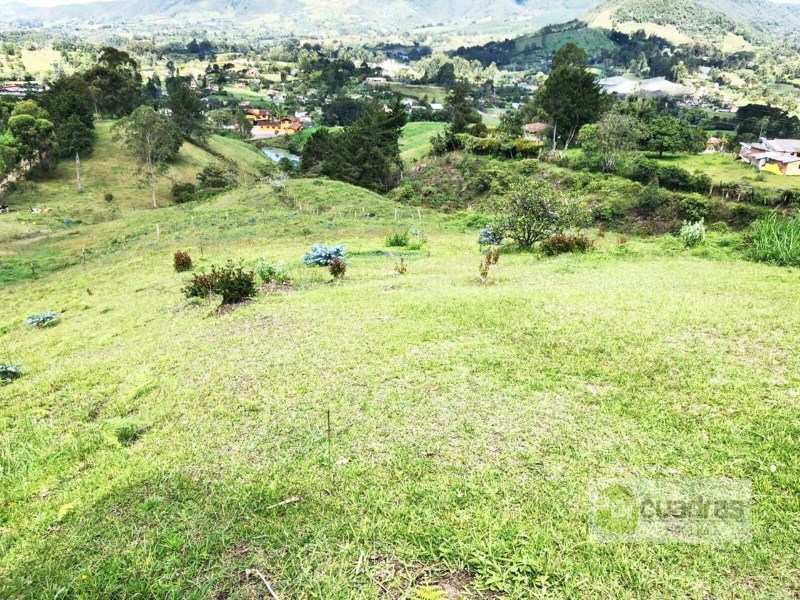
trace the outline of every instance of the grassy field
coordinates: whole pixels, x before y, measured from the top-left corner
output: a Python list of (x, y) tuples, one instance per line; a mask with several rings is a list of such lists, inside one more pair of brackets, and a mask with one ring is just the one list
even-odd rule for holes
[(431, 148), (430, 141), (437, 134), (444, 130), (446, 124), (434, 122), (410, 122), (404, 127), (400, 141), (401, 156), (403, 161), (406, 165), (410, 165), (426, 157), (430, 152)]
[(386, 85), (396, 94), (414, 98), (420, 100), (427, 99), (427, 102), (444, 104), (448, 94), (448, 90), (442, 87), (431, 85), (415, 85), (391, 82)]
[(683, 154), (679, 155), (666, 156), (658, 160), (662, 163), (676, 165), (693, 172), (699, 170), (709, 175), (715, 183), (723, 182), (728, 183), (745, 181), (754, 187), (759, 188), (778, 190), (789, 190), (800, 189), (800, 177), (786, 177), (768, 173), (763, 173), (763, 181), (755, 169), (748, 165), (727, 155), (713, 154), (701, 154), (693, 155)]
[[(152, 228), (159, 220), (157, 211), (153, 211), (149, 193), (142, 185), (134, 161), (111, 139), (109, 122), (97, 124), (97, 142), (93, 153), (82, 158), (83, 193), (77, 193), (74, 182), (74, 162), (62, 160), (51, 174), (21, 184), (20, 189), (2, 200), (11, 207), (11, 213), (0, 215), (0, 283), (15, 280), (23, 274), (28, 277), (83, 260), (83, 251), (93, 252), (92, 240), (79, 235), (83, 225), (112, 221), (123, 215), (139, 212), (153, 213)], [(173, 204), (170, 194), (171, 186), (176, 182), (196, 182), (196, 175), (204, 166), (220, 162), (219, 158), (196, 146), (186, 142), (181, 149), (177, 160), (171, 163), (157, 185), (157, 199), (160, 207)], [(228, 138), (213, 135), (209, 141), (210, 148), (222, 158), (226, 166), (236, 168), (241, 182), (254, 182), (263, 167), (271, 162), (253, 146)], [(149, 217), (134, 216), (134, 222), (146, 222)], [(131, 235), (131, 231), (121, 231), (119, 241)], [(105, 193), (114, 194), (111, 202), (104, 201)], [(30, 208), (40, 208), (40, 214), (29, 213)]]
[[(76, 226), (60, 236), (29, 240), (29, 245), (76, 256), (89, 247), (87, 261), (0, 286), (0, 361), (23, 365), (24, 377), (0, 389), (0, 597), (268, 598), (262, 575), (282, 598), (410, 598), (420, 584), (440, 584), (450, 598), (790, 598), (798, 594), (798, 548), (800, 325), (799, 271), (740, 261), (732, 250), (738, 237), (712, 234), (706, 246), (689, 252), (670, 236), (620, 244), (609, 233), (591, 255), (552, 258), (506, 253), (485, 284), (478, 281), (476, 231), (464, 228), (464, 215), (420, 214), (362, 189), (323, 180), (297, 180), (280, 196), (267, 185), (247, 185), (209, 201), (145, 211), (122, 209), (114, 219)], [(593, 479), (621, 475), (671, 480), (707, 476), (749, 479), (754, 486), (753, 539), (741, 545), (594, 544), (587, 542), (588, 486)], [(232, 260), (251, 266), (262, 258), (286, 263), (294, 281), (290, 289), (262, 294), (231, 312), (217, 315), (215, 302), (187, 302), (179, 291), (188, 277), (172, 272), (172, 253), (180, 248), (191, 253), (198, 269)], [(346, 279), (332, 284), (326, 271), (302, 266), (301, 256), (313, 242), (345, 243), (349, 262)], [(421, 251), (387, 250), (383, 240), (394, 228), (414, 223), (429, 239)], [(58, 324), (41, 330), (24, 325), (26, 316), (45, 309), (59, 312)], [(92, 193), (81, 198), (87, 211), (105, 209)], [(401, 256), (409, 267), (405, 276), (391, 274)]]

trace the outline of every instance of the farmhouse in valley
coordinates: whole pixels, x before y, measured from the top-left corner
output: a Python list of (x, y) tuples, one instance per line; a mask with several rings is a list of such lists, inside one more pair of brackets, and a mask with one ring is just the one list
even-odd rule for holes
[(778, 175), (795, 176), (800, 175), (800, 140), (781, 139), (768, 140), (763, 138), (757, 143), (741, 143), (740, 158), (761, 171)]
[(302, 121), (296, 117), (274, 118), (268, 109), (250, 109), (246, 111), (246, 116), (251, 125), (251, 139), (263, 139), (281, 136), (290, 136), (301, 132), (304, 128)]

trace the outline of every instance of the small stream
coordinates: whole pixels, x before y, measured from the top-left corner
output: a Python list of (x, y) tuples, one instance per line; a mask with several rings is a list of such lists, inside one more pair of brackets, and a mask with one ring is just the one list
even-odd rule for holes
[(282, 159), (287, 158), (295, 165), (299, 165), (301, 160), (300, 156), (292, 153), (285, 149), (264, 146), (261, 150), (269, 159), (276, 163), (280, 162)]

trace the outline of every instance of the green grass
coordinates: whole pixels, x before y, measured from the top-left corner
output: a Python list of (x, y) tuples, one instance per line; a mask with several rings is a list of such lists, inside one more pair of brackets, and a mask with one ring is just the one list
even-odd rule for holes
[(679, 166), (692, 172), (699, 170), (709, 175), (715, 183), (732, 183), (744, 180), (754, 187), (773, 190), (793, 190), (800, 189), (800, 177), (782, 176), (763, 172), (763, 181), (759, 180), (759, 173), (752, 167), (728, 155), (712, 154), (677, 154), (658, 159), (661, 163)]
[(448, 90), (442, 87), (431, 85), (416, 85), (391, 82), (386, 84), (397, 94), (414, 98), (421, 100), (426, 99), (430, 103), (444, 103), (448, 94)]
[(272, 163), (256, 146), (230, 137), (226, 137), (218, 135), (214, 135), (209, 138), (209, 146), (213, 152), (217, 153), (236, 166), (240, 172), (251, 178), (257, 178), (263, 173), (263, 169), (272, 165)]
[(752, 241), (750, 249), (752, 259), (784, 266), (800, 266), (800, 218), (783, 218), (773, 214), (754, 223), (750, 235)]
[[(387, 234), (411, 222), (409, 210), (371, 192), (324, 180), (298, 180), (279, 196), (267, 185), (245, 186), (206, 202), (147, 211), (123, 211), (113, 220), (77, 226), (69, 238), (30, 242), (66, 252), (90, 246), (87, 262), (0, 287), (0, 362), (23, 365), (25, 375), (0, 391), (0, 597), (265, 598), (258, 570), (283, 598), (408, 598), (417, 585), (449, 583), (476, 599), (478, 590), (492, 590), (507, 598), (791, 597), (796, 590), (800, 343), (800, 271), (738, 260), (731, 249), (737, 237), (709, 234), (707, 245), (687, 252), (670, 236), (617, 245), (617, 235), (598, 238), (595, 253), (551, 259), (506, 252), (484, 285), (478, 282), (477, 232), (462, 230), (460, 218), (425, 212), (412, 223), (429, 239), (423, 252), (401, 252), (384, 247)], [(588, 486), (593, 479), (622, 475), (654, 478), (739, 477), (753, 482), (754, 539), (741, 545), (593, 544), (587, 542)], [(288, 266), (293, 286), (218, 316), (214, 302), (189, 303), (179, 292), (187, 276), (172, 272), (172, 254), (187, 249), (199, 269), (231, 259), (253, 268), (261, 258)], [(301, 256), (314, 241), (347, 245), (348, 276), (334, 284), (324, 269), (302, 267)], [(59, 324), (42, 330), (24, 326), (25, 316), (45, 310), (58, 311)], [(406, 259), (407, 275), (391, 275), (399, 256)]]
[(424, 158), (430, 153), (431, 147), (431, 139), (436, 135), (445, 129), (445, 123), (431, 122), (410, 122), (403, 129), (402, 136), (400, 140), (401, 158), (406, 165), (410, 165)]

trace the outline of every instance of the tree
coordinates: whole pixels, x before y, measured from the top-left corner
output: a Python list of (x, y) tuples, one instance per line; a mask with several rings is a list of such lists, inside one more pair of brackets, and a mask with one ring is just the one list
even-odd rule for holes
[(511, 138), (518, 138), (523, 136), (523, 132), (524, 120), (522, 112), (517, 110), (507, 110), (501, 117), (500, 123), (497, 129), (501, 134)]
[(109, 117), (118, 117), (130, 114), (143, 100), (141, 76), (138, 71), (136, 61), (125, 52), (113, 48), (107, 47), (102, 49), (96, 66), (90, 69), (83, 75), (90, 89), (98, 112)]
[(553, 70), (563, 66), (569, 66), (577, 68), (584, 69), (588, 66), (588, 56), (585, 50), (573, 42), (569, 42), (560, 48), (553, 58), (552, 67)]
[(579, 139), (585, 152), (591, 155), (598, 155), (602, 157), (604, 169), (610, 172), (614, 172), (619, 157), (638, 148), (643, 134), (642, 122), (632, 116), (611, 112), (607, 113), (596, 125), (585, 125), (580, 131)]
[(356, 122), (361, 115), (364, 109), (364, 102), (354, 99), (346, 97), (337, 97), (331, 102), (324, 105), (322, 109), (323, 117), (323, 124), (329, 126), (349, 126)]
[(529, 250), (538, 242), (572, 227), (581, 226), (588, 222), (587, 212), (579, 201), (567, 198), (558, 193), (545, 181), (529, 179), (521, 179), (511, 184), (509, 193), (501, 200), (497, 209), (498, 223), (508, 237), (514, 240), (521, 249)]
[(14, 107), (11, 112), (11, 116), (28, 115), (33, 117), (36, 119), (49, 119), (49, 113), (34, 100), (20, 100)]
[(683, 81), (689, 78), (690, 74), (688, 69), (683, 61), (679, 61), (673, 68), (671, 73), (674, 81), (679, 82)]
[(661, 116), (652, 120), (647, 127), (647, 146), (651, 151), (658, 152), (661, 157), (667, 152), (677, 152), (681, 151), (690, 152), (700, 151), (705, 148), (706, 140), (705, 134), (701, 131), (684, 122), (669, 116)]
[(21, 160), (27, 161), (31, 166), (35, 164), (46, 170), (50, 167), (55, 146), (55, 140), (52, 122), (46, 119), (38, 118), (28, 114), (18, 114), (10, 118), (8, 124), (9, 131), (13, 137), (17, 156)]
[(584, 69), (568, 65), (563, 65), (552, 71), (544, 85), (539, 90), (535, 98), (535, 104), (544, 111), (553, 127), (554, 144), (559, 139), (563, 141), (566, 150), (582, 126), (595, 121), (606, 111), (610, 104), (610, 98), (597, 84), (595, 76)]
[(469, 89), (464, 83), (456, 83), (446, 100), (446, 107), (449, 114), (451, 127), (454, 134), (464, 133), (470, 125), (481, 121), (480, 116), (472, 109), (468, 94), (469, 94)]
[(79, 75), (71, 75), (60, 79), (52, 83), (48, 91), (41, 96), (39, 102), (48, 112), (52, 121), (57, 127), (69, 120), (71, 116), (76, 115), (89, 129), (94, 127), (94, 110), (92, 97), (89, 87), (84, 78)]
[(83, 122), (77, 114), (73, 114), (66, 122), (61, 124), (56, 130), (56, 138), (58, 142), (58, 147), (59, 153), (63, 156), (75, 156), (76, 180), (76, 189), (79, 194), (83, 191), (81, 177), (81, 166), (80, 153), (91, 151), (94, 141), (94, 131)]
[(176, 157), (182, 143), (182, 137), (168, 120), (157, 113), (150, 107), (144, 105), (134, 110), (130, 116), (119, 121), (113, 128), (115, 140), (123, 143), (128, 152), (135, 158), (138, 167), (151, 191), (153, 207), (157, 209), (156, 188), (157, 177), (166, 169), (166, 163)]
[(234, 113), (234, 123), (237, 128), (238, 133), (241, 140), (246, 140), (250, 139), (253, 125), (247, 117), (247, 115), (243, 110), (239, 109)]
[(168, 95), (166, 106), (171, 112), (171, 120), (176, 130), (185, 138), (202, 144), (208, 139), (208, 132), (207, 121), (203, 111), (203, 104), (198, 96), (190, 90), (184, 81), (172, 79), (168, 84)]

